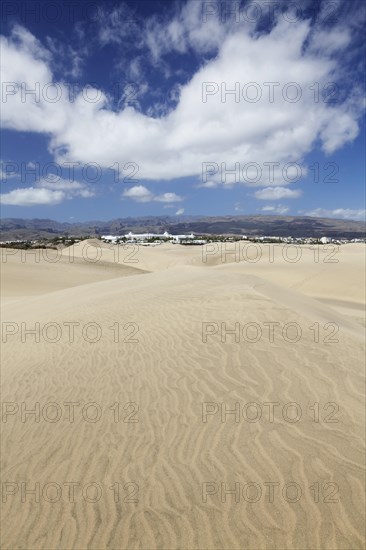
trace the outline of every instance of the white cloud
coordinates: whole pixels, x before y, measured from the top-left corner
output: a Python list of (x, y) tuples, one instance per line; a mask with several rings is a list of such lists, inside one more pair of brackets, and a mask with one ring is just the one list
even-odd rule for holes
[(6, 193), (0, 195), (1, 203), (5, 205), (21, 206), (50, 205), (58, 204), (67, 199), (71, 199), (75, 197), (90, 198), (95, 196), (95, 192), (85, 184), (80, 182), (64, 180), (60, 178), (51, 182), (44, 178), (36, 183), (36, 187), (18, 188)]
[(84, 183), (74, 180), (66, 180), (61, 178), (53, 179), (49, 180), (44, 178), (37, 182), (37, 186), (42, 188), (46, 188), (52, 190), (60, 190), (65, 191), (69, 198), (76, 196), (80, 196), (84, 198), (87, 198), (95, 196), (95, 192), (89, 186)]
[(297, 190), (293, 190), (286, 188), (277, 186), (279, 187), (268, 187), (261, 190), (255, 192), (254, 195), (257, 199), (262, 200), (269, 200), (290, 199), (294, 199), (298, 198), (302, 195), (302, 191), (298, 189)]
[(178, 195), (174, 193), (166, 193), (159, 195), (155, 195), (144, 186), (138, 185), (124, 191), (122, 195), (124, 197), (129, 198), (138, 202), (151, 202), (153, 201), (167, 203), (174, 203), (183, 201), (183, 198)]
[(43, 47), (40, 41), (35, 38), (26, 28), (20, 25), (16, 24), (12, 30), (12, 40), (16, 43), (20, 45), (33, 59), (37, 59), (46, 62), (50, 62), (52, 58), (51, 53)]
[(175, 214), (178, 215), (176, 216), (183, 215), (185, 211), (185, 209), (184, 208), (180, 208), (182, 209), (178, 209)]
[(126, 190), (123, 193), (123, 197), (129, 198), (136, 201), (137, 202), (149, 202), (153, 200), (153, 194), (145, 187), (141, 185), (139, 185)]
[(183, 198), (178, 195), (174, 193), (165, 193), (161, 195), (159, 195), (154, 197), (154, 201), (170, 203), (175, 202), (179, 202), (183, 201)]
[(53, 80), (52, 73), (50, 67), (51, 57), (48, 51), (27, 31), (21, 27), (15, 27), (10, 38), (1, 37), (0, 42), (3, 58), (1, 70), (3, 110), (2, 108), (3, 127), (21, 131), (47, 132), (56, 133), (66, 121), (68, 115), (72, 109), (72, 105), (68, 100), (68, 92), (65, 86), (57, 83), (57, 90), (62, 91), (61, 100), (54, 103), (48, 101), (46, 97), (54, 97), (51, 89)]
[(52, 55), (53, 66), (57, 66), (58, 69), (62, 71), (64, 77), (69, 76), (74, 79), (81, 76), (84, 63), (84, 57), (86, 57), (88, 52), (86, 42), (79, 41), (78, 51), (76, 50), (69, 44), (65, 44), (55, 37), (51, 38), (48, 36), (46, 39), (47, 46)]
[[(240, 163), (257, 163), (262, 167), (269, 162), (279, 162), (281, 169), (287, 162), (298, 162), (318, 144), (329, 154), (355, 138), (359, 132), (358, 119), (363, 110), (361, 95), (355, 90), (343, 103), (329, 104), (323, 101), (316, 102), (311, 87), (317, 81), (321, 89), (328, 82), (340, 81), (342, 77), (342, 49), (348, 44), (345, 36), (336, 44), (340, 51), (337, 61), (323, 51), (306, 48), (311, 36), (310, 21), (289, 23), (281, 19), (270, 33), (255, 34), (249, 26), (238, 25), (227, 32), (227, 27), (216, 18), (203, 24), (198, 13), (199, 1), (182, 10), (176, 21), (170, 21), (167, 34), (161, 33), (167, 29), (152, 19), (149, 23), (151, 50), (157, 60), (164, 50), (185, 51), (193, 47), (202, 54), (217, 47), (217, 55), (203, 64), (186, 84), (181, 87), (178, 102), (174, 110), (159, 108), (160, 117), (149, 116), (129, 106), (113, 111), (106, 95), (97, 90), (88, 89), (88, 97), (98, 96), (97, 100), (92, 102), (79, 93), (73, 102), (69, 101), (67, 87), (57, 82), (62, 98), (53, 104), (40, 95), (39, 101), (33, 101), (31, 95), (22, 103), (20, 91), (8, 96), (2, 106), (3, 127), (11, 129), (43, 133), (51, 136), (50, 149), (57, 161), (96, 162), (106, 169), (117, 162), (123, 166), (126, 159), (139, 165), (140, 181), (155, 179), (167, 180), (187, 176), (200, 176), (203, 162), (225, 163), (228, 168)], [(2, 38), (3, 65), (1, 77), (3, 82), (25, 83), (28, 89), (33, 89), (38, 81), (42, 91), (52, 80), (50, 55), (28, 31), (18, 28), (11, 38)], [(294, 87), (286, 88), (288, 82), (296, 82), (302, 94), (297, 102), (289, 102), (283, 94), (293, 97)], [(238, 82), (238, 101), (230, 94), (222, 101), (221, 90), (234, 88)], [(214, 94), (203, 101), (202, 90), (206, 83), (214, 83)], [(263, 173), (255, 184), (259, 186), (277, 185)], [(274, 88), (274, 102), (269, 101), (269, 88), (264, 82), (279, 83)], [(245, 100), (245, 85), (250, 82), (258, 83), (256, 88), (248, 89)], [(256, 91), (260, 95), (257, 103), (249, 100)], [(210, 180), (217, 184), (222, 180), (218, 174)], [(204, 187), (214, 187), (207, 181)], [(329, 45), (336, 39), (329, 37)]]
[(191, 0), (183, 4), (179, 12), (172, 15), (170, 14), (163, 19), (155, 17), (147, 20), (142, 39), (149, 50), (153, 60), (156, 64), (164, 55), (174, 52), (182, 54), (192, 49), (201, 54), (205, 54), (216, 50), (224, 39), (230, 28), (230, 18), (225, 24), (220, 19), (219, 10), (210, 10), (217, 13), (213, 13), (203, 23), (203, 12), (204, 4), (195, 0)]
[(348, 209), (340, 208), (331, 210), (327, 209), (319, 208), (314, 209), (314, 210), (306, 212), (304, 215), (314, 217), (325, 217), (341, 219), (350, 219), (364, 221), (366, 217), (366, 210), (362, 209)]
[(268, 212), (274, 214), (282, 215), (287, 213), (289, 210), (289, 208), (284, 206), (285, 205), (278, 204), (273, 206), (271, 205), (264, 206), (261, 210), (264, 212)]
[(21, 188), (15, 189), (7, 193), (0, 195), (0, 202), (5, 205), (20, 206), (51, 205), (60, 204), (66, 197), (65, 193), (62, 191), (54, 191), (47, 189), (29, 187), (31, 188)]

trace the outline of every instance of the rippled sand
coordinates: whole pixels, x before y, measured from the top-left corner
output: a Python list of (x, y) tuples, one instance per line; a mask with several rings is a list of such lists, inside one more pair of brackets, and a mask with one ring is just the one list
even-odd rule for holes
[(364, 549), (364, 318), (365, 246), (345, 244), (334, 256), (331, 250), (302, 247), (298, 262), (291, 261), (296, 249), (247, 245), (207, 248), (172, 245), (119, 249), (89, 241), (58, 253), (23, 255), (2, 250), (2, 541), (3, 549), (257, 549)]

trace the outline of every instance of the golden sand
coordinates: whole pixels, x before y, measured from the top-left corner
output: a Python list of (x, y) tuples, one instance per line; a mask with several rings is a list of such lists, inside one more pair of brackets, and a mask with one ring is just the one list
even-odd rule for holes
[(364, 549), (364, 360), (365, 246), (360, 244), (343, 245), (333, 257), (328, 250), (302, 246), (298, 262), (293, 261), (294, 248), (283, 253), (284, 245), (231, 245), (237, 254), (224, 253), (220, 245), (206, 249), (173, 245), (121, 249), (88, 241), (56, 253), (25, 255), (10, 250), (2, 259), (2, 545), (3, 549), (196, 549)]

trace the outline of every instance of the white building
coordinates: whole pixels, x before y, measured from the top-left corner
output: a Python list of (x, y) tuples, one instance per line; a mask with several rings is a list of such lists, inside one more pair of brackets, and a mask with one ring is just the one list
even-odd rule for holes
[(126, 233), (125, 237), (130, 240), (139, 240), (139, 241), (153, 238), (157, 239), (166, 240), (173, 240), (177, 242), (188, 239), (194, 239), (194, 234), (186, 235), (173, 235), (166, 232), (162, 234), (147, 233), (143, 234), (134, 234), (131, 232), (127, 234)]
[(105, 241), (109, 242), (116, 243), (116, 242), (118, 238), (117, 236), (107, 235), (103, 236), (100, 238), (103, 239)]
[(324, 237), (320, 238), (320, 243), (323, 244), (327, 244), (331, 243), (331, 239), (327, 237)]
[(127, 233), (129, 234), (125, 234), (125, 238), (129, 239), (130, 240), (143, 240), (155, 238), (162, 239), (168, 239), (172, 236), (170, 234), (166, 232), (163, 234), (146, 233), (144, 234), (134, 234), (131, 232)]
[[(173, 235), (166, 232), (162, 234), (147, 233), (141, 234), (135, 234), (131, 232), (123, 236), (129, 241), (145, 241), (150, 239), (169, 240), (178, 243), (183, 240), (192, 240), (195, 238), (194, 234), (186, 235)], [(106, 235), (101, 237), (105, 241), (114, 243), (122, 237)]]

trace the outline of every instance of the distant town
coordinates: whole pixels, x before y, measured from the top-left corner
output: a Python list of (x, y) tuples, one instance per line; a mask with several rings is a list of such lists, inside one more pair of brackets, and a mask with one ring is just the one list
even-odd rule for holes
[(237, 235), (196, 235), (192, 233), (188, 234), (172, 234), (165, 232), (161, 234), (153, 233), (134, 233), (130, 232), (123, 235), (104, 235), (96, 237), (92, 235), (79, 236), (61, 235), (56, 237), (48, 238), (43, 237), (38, 239), (10, 240), (0, 241), (0, 247), (5, 248), (33, 249), (42, 248), (52, 248), (56, 249), (70, 246), (87, 239), (94, 239), (110, 245), (119, 245), (136, 243), (142, 246), (156, 246), (165, 243), (170, 243), (185, 246), (202, 246), (211, 242), (235, 242), (244, 241), (258, 243), (278, 243), (302, 245), (325, 245), (329, 244), (342, 245), (350, 243), (366, 243), (366, 238), (355, 238), (351, 239), (341, 238), (331, 238), (326, 236), (320, 237), (294, 237), (290, 236), (284, 237), (273, 236)]

